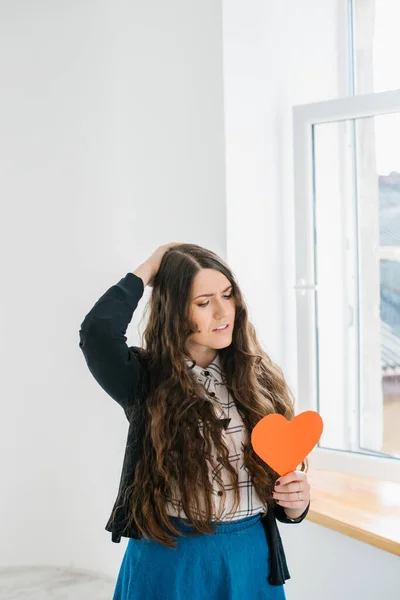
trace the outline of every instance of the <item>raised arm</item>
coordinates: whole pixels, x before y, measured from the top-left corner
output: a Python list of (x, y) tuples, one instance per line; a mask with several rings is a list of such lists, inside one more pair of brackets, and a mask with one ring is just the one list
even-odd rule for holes
[(152, 273), (149, 265), (143, 264), (134, 273), (129, 273), (116, 284), (109, 288), (98, 300), (83, 320), (79, 333), (80, 340), (79, 345), (84, 355), (88, 368), (101, 387), (116, 401), (123, 407), (128, 418), (142, 375), (142, 367), (134, 349), (127, 346), (125, 333), (144, 291), (144, 287), (149, 281)]
[(79, 345), (84, 355), (88, 368), (101, 387), (116, 401), (123, 407), (128, 418), (143, 375), (143, 367), (139, 356), (139, 348), (127, 346), (125, 333), (144, 291), (146, 285), (152, 288), (154, 277), (158, 271), (162, 258), (167, 251), (180, 243), (174, 242), (158, 247), (150, 257), (133, 272), (130, 272), (116, 284), (109, 288), (98, 300), (82, 322), (79, 332), (80, 340)]

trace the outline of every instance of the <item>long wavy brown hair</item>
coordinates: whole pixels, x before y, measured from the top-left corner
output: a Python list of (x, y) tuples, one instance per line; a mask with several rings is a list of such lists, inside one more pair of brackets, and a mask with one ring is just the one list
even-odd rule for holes
[[(213, 403), (205, 388), (191, 373), (187, 360), (194, 364), (186, 349), (187, 336), (198, 331), (195, 323), (190, 321), (191, 288), (196, 275), (200, 269), (214, 269), (223, 273), (232, 285), (236, 309), (232, 343), (219, 351), (224, 378), (247, 430), (248, 438), (243, 450), (244, 463), (266, 511), (273, 505), (272, 490), (278, 474), (262, 461), (254, 451), (250, 441), (251, 431), (260, 419), (271, 413), (283, 414), (289, 421), (294, 415), (294, 402), (281, 370), (260, 347), (254, 327), (248, 320), (248, 312), (240, 288), (227, 264), (213, 252), (194, 244), (183, 244), (173, 247), (165, 253), (153, 282), (152, 293), (143, 315), (150, 309), (149, 317), (142, 339), (143, 352), (146, 356), (146, 377), (148, 394), (144, 404), (146, 408), (143, 453), (136, 466), (134, 479), (125, 492), (129, 503), (129, 524), (133, 524), (147, 538), (151, 538), (168, 547), (176, 547), (176, 536), (183, 535), (167, 514), (167, 503), (177, 489), (185, 518), (192, 523), (194, 535), (213, 533), (221, 515), (215, 513), (213, 486), (209, 476), (212, 454), (216, 455), (229, 474), (234, 490), (234, 511), (240, 503), (237, 472), (228, 460), (229, 452), (221, 436), (221, 423), (213, 411)], [(218, 482), (222, 495), (222, 507), (225, 499), (225, 491), (222, 482)], [(301, 464), (301, 470), (307, 470), (307, 459)]]

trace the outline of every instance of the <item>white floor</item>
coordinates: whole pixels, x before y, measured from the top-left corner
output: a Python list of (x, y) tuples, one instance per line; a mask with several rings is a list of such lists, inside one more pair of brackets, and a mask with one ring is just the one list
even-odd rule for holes
[(109, 578), (98, 576), (75, 570), (50, 567), (26, 567), (22, 568), (15, 567), (11, 568), (0, 568), (0, 600), (108, 600), (112, 600), (115, 582)]

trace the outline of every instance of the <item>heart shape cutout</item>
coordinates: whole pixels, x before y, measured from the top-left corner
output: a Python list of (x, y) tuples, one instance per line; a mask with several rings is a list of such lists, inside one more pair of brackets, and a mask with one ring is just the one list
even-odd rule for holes
[(251, 441), (254, 450), (259, 457), (281, 476), (294, 471), (303, 461), (319, 441), (323, 430), (323, 421), (319, 413), (310, 410), (300, 413), (289, 421), (281, 414), (271, 414), (262, 418), (252, 430)]

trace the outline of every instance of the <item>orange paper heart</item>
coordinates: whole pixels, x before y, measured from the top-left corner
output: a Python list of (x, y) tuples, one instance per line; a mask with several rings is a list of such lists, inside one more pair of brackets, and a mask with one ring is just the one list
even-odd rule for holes
[(294, 471), (303, 461), (319, 441), (323, 430), (323, 422), (321, 417), (316, 411), (306, 411), (294, 416), (290, 422), (281, 414), (271, 414), (262, 418), (253, 429), (251, 436), (251, 442), (254, 450), (259, 457), (281, 476)]

